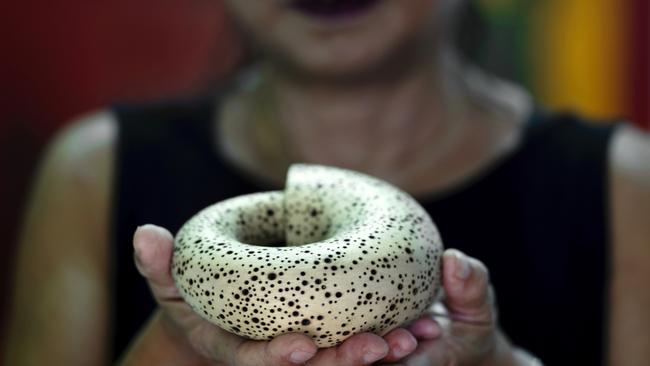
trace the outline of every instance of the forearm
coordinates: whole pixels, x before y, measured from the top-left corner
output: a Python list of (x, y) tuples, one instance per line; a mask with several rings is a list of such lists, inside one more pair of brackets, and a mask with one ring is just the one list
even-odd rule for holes
[(163, 323), (160, 312), (156, 312), (150, 319), (147, 324), (136, 337), (124, 355), (118, 365), (123, 366), (149, 365), (166, 366), (215, 366), (216, 364), (206, 360), (193, 352), (185, 340), (173, 336)]
[(520, 348), (513, 346), (509, 340), (505, 336), (502, 332), (498, 332), (494, 353), (494, 355), (489, 362), (480, 366), (543, 366), (543, 363), (538, 359), (528, 352)]
[(515, 349), (513, 352), (513, 366), (543, 366), (543, 362), (529, 353), (521, 349)]

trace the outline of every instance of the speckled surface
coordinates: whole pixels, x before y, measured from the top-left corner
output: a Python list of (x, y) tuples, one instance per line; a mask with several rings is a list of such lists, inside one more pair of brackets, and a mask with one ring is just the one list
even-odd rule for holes
[(370, 331), (381, 335), (396, 327), (416, 319), (434, 300), (440, 283), (440, 259), (443, 249), (439, 234), (427, 213), (406, 193), (380, 180), (352, 171), (322, 166), (301, 164), (290, 167), (285, 191), (265, 192), (232, 198), (204, 209), (186, 223), (176, 236), (172, 268), (172, 274), (183, 297), (198, 314), (222, 328), (247, 338), (265, 340), (289, 332), (300, 332), (311, 336), (320, 348), (338, 344), (354, 333)]

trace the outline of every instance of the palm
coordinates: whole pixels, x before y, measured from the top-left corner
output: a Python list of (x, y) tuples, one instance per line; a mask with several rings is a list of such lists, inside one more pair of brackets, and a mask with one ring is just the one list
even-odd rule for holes
[[(184, 301), (175, 285), (170, 272), (173, 241), (171, 234), (160, 227), (145, 226), (137, 231), (133, 242), (136, 253), (136, 264), (141, 274), (146, 278), (159, 306), (159, 310), (166, 325), (178, 339), (187, 343), (195, 354), (200, 354), (204, 359), (224, 364), (232, 364), (240, 366), (253, 365), (277, 365), (302, 364), (308, 359), (312, 365), (350, 365), (367, 364), (382, 359), (386, 361), (396, 361), (409, 354), (415, 349), (417, 341), (409, 332), (403, 329), (395, 329), (383, 337), (368, 333), (358, 334), (348, 338), (341, 346), (318, 350), (312, 340), (305, 335), (296, 333), (281, 335), (268, 342), (247, 340), (230, 333), (210, 323), (202, 318)], [(296, 352), (305, 359), (296, 361)]]

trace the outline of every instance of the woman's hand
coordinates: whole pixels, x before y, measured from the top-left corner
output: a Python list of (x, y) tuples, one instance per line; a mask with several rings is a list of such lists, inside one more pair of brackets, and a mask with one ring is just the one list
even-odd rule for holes
[(412, 324), (408, 329), (418, 340), (419, 344), (416, 351), (409, 357), (401, 362), (405, 365), (442, 365), (475, 366), (541, 365), (540, 362), (523, 351), (513, 347), (497, 327), (493, 292), (489, 282), (488, 270), (483, 263), (456, 250), (450, 249), (443, 254), (443, 278), (444, 298), (442, 302), (434, 304), (428, 313)]
[(225, 331), (201, 318), (184, 302), (175, 286), (170, 272), (173, 244), (172, 235), (165, 229), (151, 225), (138, 228), (134, 236), (135, 263), (138, 269), (148, 282), (159, 308), (148, 329), (144, 331), (132, 346), (124, 359), (125, 364), (146, 362), (147, 355), (158, 352), (165, 352), (175, 355), (167, 358), (156, 355), (158, 363), (162, 359), (168, 359), (170, 364), (200, 365), (205, 364), (234, 365), (240, 366), (257, 365), (271, 365), (275, 366), (303, 364), (309, 361), (309, 365), (363, 365), (378, 362), (395, 362), (410, 354), (417, 347), (417, 342), (413, 335), (404, 329), (395, 329), (383, 337), (368, 333), (354, 335), (339, 346), (319, 350), (309, 337), (297, 333), (282, 335), (268, 342), (247, 340)]

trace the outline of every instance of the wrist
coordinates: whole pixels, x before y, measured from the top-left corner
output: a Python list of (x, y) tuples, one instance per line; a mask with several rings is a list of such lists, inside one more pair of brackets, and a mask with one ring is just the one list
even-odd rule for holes
[(512, 344), (501, 331), (497, 331), (496, 339), (494, 347), (490, 357), (489, 357), (479, 366), (543, 366), (543, 363), (538, 359), (525, 350), (512, 345)]
[(184, 337), (183, 338), (170, 322), (166, 320), (164, 316), (160, 311), (156, 311), (145, 326), (133, 341), (124, 355), (119, 365), (124, 366), (150, 364), (163, 366), (166, 365), (192, 365), (201, 366), (214, 365), (195, 352)]
[(544, 366), (540, 359), (537, 358), (528, 352), (520, 348), (514, 348), (513, 351), (514, 365), (519, 366)]

